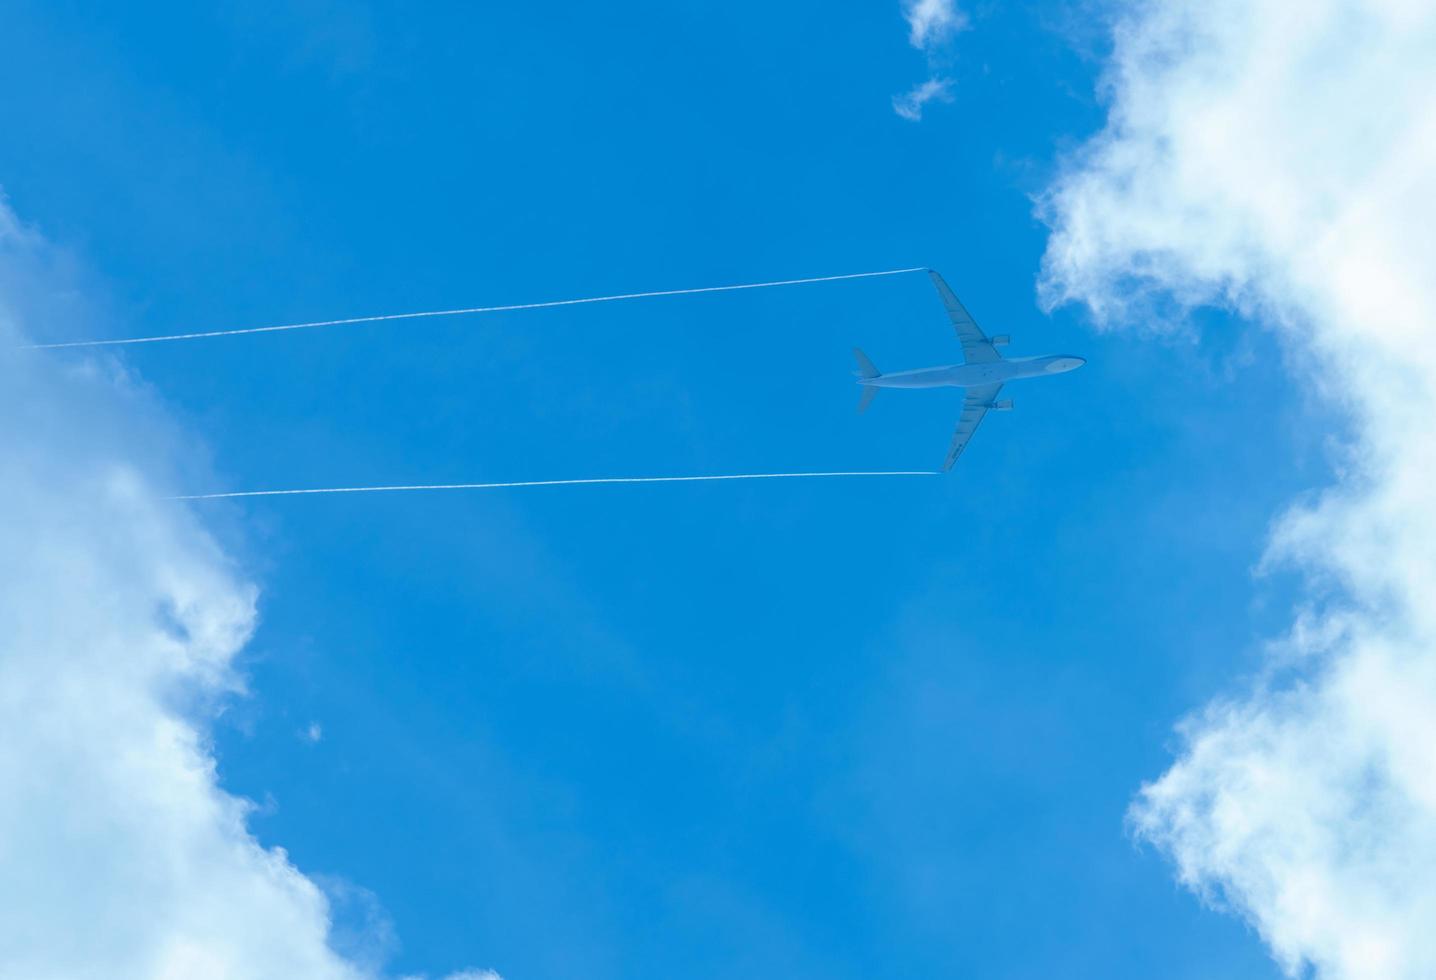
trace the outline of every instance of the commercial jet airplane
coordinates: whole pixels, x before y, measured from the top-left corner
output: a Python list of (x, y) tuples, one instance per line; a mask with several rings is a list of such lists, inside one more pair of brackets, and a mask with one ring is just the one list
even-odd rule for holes
[(967, 445), (988, 410), (1006, 411), (1012, 408), (1012, 400), (996, 400), (1000, 390), (1008, 381), (1064, 373), (1084, 365), (1086, 359), (1070, 355), (1049, 355), (1020, 358), (1004, 358), (997, 348), (1008, 345), (1009, 335), (986, 336), (937, 272), (928, 270), (960, 341), (966, 361), (962, 364), (882, 374), (861, 350), (854, 348), (858, 366), (858, 384), (863, 387), (858, 411), (867, 410), (879, 388), (917, 388), (960, 387), (966, 389), (963, 409), (943, 467), (944, 471), (950, 470)]

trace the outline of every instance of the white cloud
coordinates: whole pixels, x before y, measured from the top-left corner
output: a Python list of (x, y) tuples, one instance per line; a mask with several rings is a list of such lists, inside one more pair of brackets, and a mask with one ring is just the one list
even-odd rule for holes
[(949, 79), (932, 78), (916, 86), (906, 94), (893, 97), (893, 109), (899, 116), (912, 121), (921, 121), (923, 108), (929, 102), (934, 100), (948, 102), (952, 100)]
[(893, 109), (900, 117), (915, 122), (921, 120), (924, 106), (931, 101), (952, 102), (951, 80), (936, 74), (936, 68), (951, 37), (968, 26), (968, 17), (957, 8), (954, 0), (904, 0), (903, 15), (909, 24), (909, 42), (927, 55), (930, 74), (927, 80), (914, 86), (909, 92), (892, 98)]
[(952, 35), (966, 27), (968, 23), (967, 16), (957, 8), (954, 0), (906, 0), (903, 6), (904, 16), (909, 25), (909, 40), (913, 47), (927, 50), (948, 40)]
[(27, 321), (65, 314), (70, 284), (52, 267), (55, 256), (0, 203), (0, 504), (0, 762), (0, 975), (42, 979), (87, 976), (256, 978), (282, 976), (347, 979), (358, 974), (327, 947), (327, 905), (319, 890), (290, 864), (282, 850), (260, 847), (245, 827), (247, 804), (219, 789), (203, 723), (218, 698), (240, 687), (231, 662), (255, 625), (255, 589), (241, 577), (205, 529), (183, 507), (157, 500), (175, 463), (178, 438), (147, 393), (109, 361), (57, 358), (17, 349)]
[(311, 721), (299, 734), (301, 739), (311, 744), (317, 744), (323, 739), (323, 729), (319, 722), (315, 721)]
[(61, 357), (16, 349), (31, 328), (88, 333), (84, 295), (61, 254), (22, 227), (0, 198), (0, 565), (0, 896), (0, 976), (63, 980), (80, 977), (350, 980), (373, 973), (333, 951), (328, 903), (315, 883), (295, 869), (282, 849), (261, 847), (245, 826), (250, 804), (221, 790), (206, 728), (220, 702), (241, 687), (232, 662), (254, 628), (256, 593), (189, 509), (160, 499), (194, 453), (151, 395), (113, 359)]
[(329, 875), (313, 875), (312, 880), (322, 891), (328, 903), (330, 923), (328, 943), (332, 949), (367, 976), (378, 977), (385, 963), (398, 951), (400, 944), (393, 921), (375, 893), (341, 877)]
[(1270, 557), (1309, 572), (1312, 600), (1272, 659), (1272, 671), (1239, 696), (1212, 705), (1185, 724), (1183, 753), (1166, 775), (1144, 788), (1131, 813), (1136, 830), (1170, 854), (1184, 883), (1253, 923), (1288, 973), (1310, 968), (1325, 980), (1436, 977), (1436, 690), (1436, 274), (1436, 8), (1427, 0), (1152, 0), (1135, 4), (1116, 26), (1108, 126), (1069, 166), (1040, 205), (1053, 230), (1041, 285), (1047, 303), (1086, 302), (1100, 322), (1113, 326), (1139, 321), (1167, 305), (1226, 304), (1275, 325), (1303, 379), (1350, 415), (1350, 439), (1336, 456), (1338, 482), (1314, 502), (1296, 506), (1276, 525)]

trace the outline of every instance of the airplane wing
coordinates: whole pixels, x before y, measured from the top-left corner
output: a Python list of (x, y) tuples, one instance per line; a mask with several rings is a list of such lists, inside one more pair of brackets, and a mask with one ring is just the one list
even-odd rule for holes
[(968, 388), (962, 412), (943, 467), (944, 471), (950, 470), (965, 449), (1001, 388), (999, 384)]
[(928, 270), (934, 284), (953, 324), (964, 351), (966, 363), (989, 363), (1002, 360), (1001, 355), (977, 324), (957, 297), (935, 270)]

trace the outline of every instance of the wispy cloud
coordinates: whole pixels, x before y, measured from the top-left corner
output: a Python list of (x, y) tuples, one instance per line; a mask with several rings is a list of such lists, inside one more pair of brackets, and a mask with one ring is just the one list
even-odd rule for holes
[(20, 224), (0, 199), (0, 470), (0, 795), (0, 977), (293, 977), (356, 980), (373, 970), (334, 951), (327, 897), (276, 848), (262, 847), (245, 826), (253, 805), (221, 789), (207, 729), (218, 705), (243, 687), (232, 662), (255, 628), (256, 590), (186, 506), (160, 499), (193, 470), (194, 451), (151, 393), (113, 358), (19, 351), (33, 323), (59, 331), (91, 320), (80, 299), (86, 292), (62, 254)]
[(908, 0), (904, 5), (904, 15), (910, 27), (909, 39), (912, 46), (922, 50), (929, 50), (947, 41), (954, 34), (969, 25), (967, 16), (957, 8), (954, 0)]
[(1172, 856), (1183, 883), (1250, 920), (1292, 975), (1308, 968), (1324, 980), (1409, 980), (1436, 975), (1436, 722), (1436, 398), (1436, 82), (1436, 7), (1406, 0), (1333, 0), (1302, 6), (1282, 0), (1159, 0), (1137, 5), (1116, 24), (1108, 127), (1076, 157), (1040, 205), (1053, 229), (1041, 288), (1047, 303), (1084, 302), (1104, 325), (1139, 323), (1161, 304), (1224, 304), (1263, 319), (1280, 332), (1303, 379), (1349, 414), (1350, 438), (1334, 456), (1338, 483), (1276, 524), (1268, 561), (1289, 563), (1309, 574), (1310, 598), (1263, 678), (1184, 723), (1182, 755), (1165, 775), (1143, 789), (1131, 813), (1134, 827)]
[(930, 74), (929, 78), (902, 95), (894, 96), (892, 102), (894, 110), (901, 117), (915, 122), (921, 120), (924, 106), (931, 101), (952, 102), (951, 80), (937, 74), (936, 69), (952, 36), (969, 26), (967, 15), (957, 8), (954, 0), (905, 0), (903, 12), (909, 26), (909, 40), (912, 46), (924, 52), (927, 57)]
[(950, 91), (950, 80), (941, 78), (932, 78), (916, 86), (909, 92), (893, 98), (893, 106), (898, 115), (912, 121), (919, 121), (922, 117), (923, 108), (929, 102), (934, 101), (949, 102), (953, 100)]

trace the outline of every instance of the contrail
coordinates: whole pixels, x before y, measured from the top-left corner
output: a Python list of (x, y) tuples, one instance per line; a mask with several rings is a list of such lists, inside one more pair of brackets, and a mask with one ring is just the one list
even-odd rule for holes
[(840, 472), (813, 472), (644, 477), (620, 477), (430, 485), (401, 485), (224, 492), (173, 496), (163, 499), (176, 500), (201, 500), (252, 497), (324, 494), (456, 490), (475, 490), (586, 485), (702, 482), (771, 479), (799, 479), (930, 476), (941, 475), (933, 471), (844, 471)]
[(753, 283), (642, 292), (550, 301), (458, 309), (378, 315), (289, 324), (132, 338), (98, 339), (27, 345), (19, 349), (46, 349), (124, 345), (214, 338), (386, 321), (518, 311), (648, 298), (753, 289), (888, 276), (925, 271), (922, 267)]

